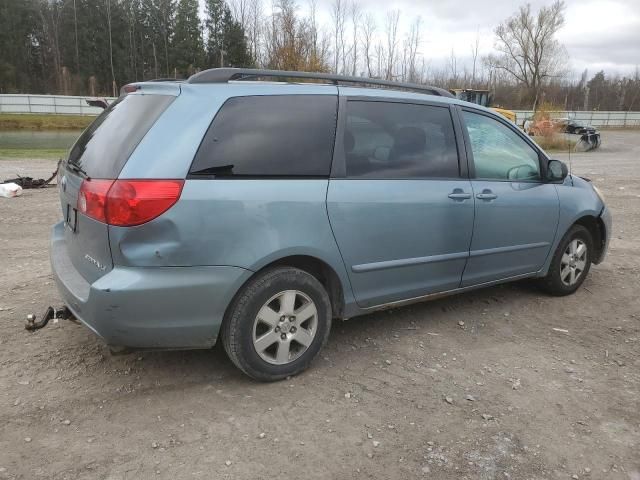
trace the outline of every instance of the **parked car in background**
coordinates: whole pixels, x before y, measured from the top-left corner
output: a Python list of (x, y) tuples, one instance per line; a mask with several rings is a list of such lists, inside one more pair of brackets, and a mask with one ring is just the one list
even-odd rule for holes
[[(579, 288), (593, 264), (603, 261), (611, 233), (611, 217), (601, 195), (589, 181), (568, 173), (564, 163), (551, 159), (511, 122), (481, 106), (460, 101), (438, 88), (320, 74), (227, 69), (201, 71), (184, 82), (132, 83), (79, 138), (61, 167), (59, 183), (63, 220), (53, 227), (50, 252), (53, 272), (64, 302), (78, 319), (111, 346), (141, 348), (209, 348), (220, 340), (234, 364), (256, 380), (276, 380), (301, 372), (309, 366), (327, 340), (333, 319), (344, 319), (386, 308), (520, 279), (535, 278), (550, 295), (569, 295)], [(245, 81), (255, 77), (328, 82), (300, 84)]]
[(587, 125), (577, 120), (565, 119), (558, 119), (554, 121), (559, 131), (569, 134), (581, 136), (577, 143), (577, 146), (584, 150), (592, 150), (600, 147), (601, 143), (601, 136), (594, 126)]
[(595, 127), (590, 126), (578, 121), (569, 119), (558, 119), (556, 122), (560, 129), (566, 133), (572, 134), (576, 134), (595, 133), (596, 131)]

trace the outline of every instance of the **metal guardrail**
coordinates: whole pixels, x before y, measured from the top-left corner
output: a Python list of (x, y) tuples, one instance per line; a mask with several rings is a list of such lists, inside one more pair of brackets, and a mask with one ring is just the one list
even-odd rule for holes
[[(548, 113), (554, 118), (567, 118), (574, 120), (596, 127), (613, 127), (620, 128), (629, 127), (640, 128), (640, 111), (553, 111)], [(526, 119), (532, 117), (534, 112), (530, 110), (526, 111), (520, 110), (515, 110), (516, 116), (516, 123), (521, 126)]]
[[(2, 94), (0, 97), (0, 113), (37, 114), (54, 114), (77, 115), (97, 115), (101, 113), (101, 108), (89, 106), (86, 102), (86, 98), (93, 98), (88, 96), (37, 95), (23, 94)], [(107, 98), (109, 103), (116, 99), (112, 98)]]

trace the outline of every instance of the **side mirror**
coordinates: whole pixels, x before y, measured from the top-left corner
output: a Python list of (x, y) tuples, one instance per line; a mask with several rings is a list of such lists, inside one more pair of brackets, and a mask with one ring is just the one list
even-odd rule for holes
[(568, 175), (568, 169), (565, 163), (561, 161), (552, 159), (548, 161), (547, 168), (547, 180), (553, 182), (560, 182), (564, 180)]

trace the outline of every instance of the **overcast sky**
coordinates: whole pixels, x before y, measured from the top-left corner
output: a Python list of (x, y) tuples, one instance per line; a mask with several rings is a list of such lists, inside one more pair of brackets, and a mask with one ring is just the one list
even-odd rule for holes
[[(419, 15), (422, 20), (422, 39), (420, 51), (434, 67), (445, 65), (453, 49), (459, 59), (459, 65), (470, 58), (471, 47), (479, 30), (481, 55), (491, 52), (494, 42), (493, 30), (498, 23), (512, 14), (526, 1), (501, 0), (357, 0), (365, 11), (371, 12), (376, 16), (379, 30), (383, 31), (387, 11), (397, 9), (401, 11), (400, 19), (402, 39), (411, 22)], [(578, 77), (586, 67), (591, 75), (601, 70), (611, 73), (630, 74), (640, 63), (640, 0), (566, 0), (565, 25), (557, 37), (568, 50), (572, 75)], [(320, 22), (330, 29), (332, 0), (317, 0), (318, 15)], [(550, 4), (552, 0), (529, 0), (535, 11), (539, 6)], [(302, 14), (307, 10), (308, 0), (297, 0)], [(266, 14), (270, 9), (270, 0), (263, 0)]]

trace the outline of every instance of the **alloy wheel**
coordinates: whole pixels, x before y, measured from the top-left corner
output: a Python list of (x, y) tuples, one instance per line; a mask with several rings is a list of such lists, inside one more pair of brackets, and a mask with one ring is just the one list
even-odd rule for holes
[(576, 284), (581, 277), (586, 267), (587, 255), (587, 246), (581, 239), (573, 239), (567, 246), (562, 256), (560, 267), (560, 275), (562, 283), (568, 286), (572, 286)]
[(292, 362), (301, 356), (309, 347), (313, 341), (317, 331), (318, 317), (316, 306), (309, 296), (298, 290), (285, 290), (271, 297), (261, 308), (255, 318), (253, 329), (253, 344), (256, 352), (262, 359), (271, 364), (282, 365)]

